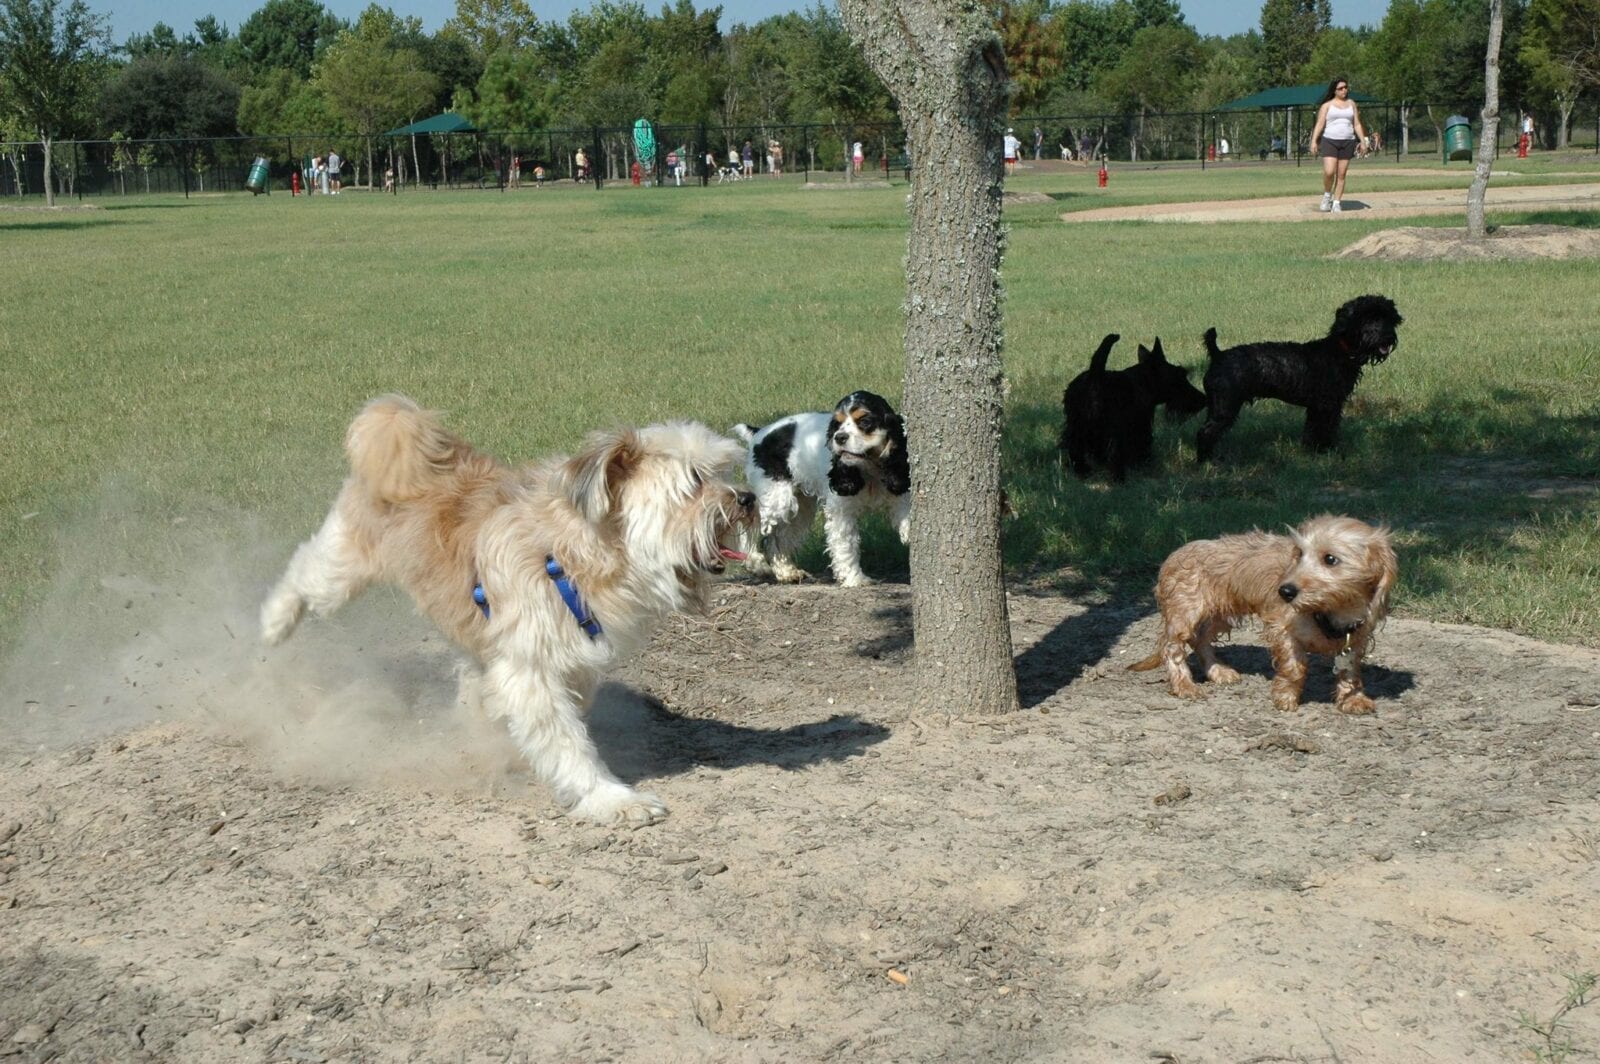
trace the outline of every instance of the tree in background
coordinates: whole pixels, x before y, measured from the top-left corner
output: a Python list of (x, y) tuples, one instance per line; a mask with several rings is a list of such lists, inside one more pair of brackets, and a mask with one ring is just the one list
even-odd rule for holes
[(844, 170), (847, 180), (853, 180), (854, 174), (848, 160), (850, 134), (856, 125), (888, 119), (892, 109), (887, 91), (842, 20), (841, 15), (819, 3), (804, 14), (805, 28), (801, 54), (796, 57), (796, 83), (799, 108), (809, 121), (828, 124), (845, 148)]
[(1050, 0), (1001, 0), (995, 13), (1011, 85), (1011, 109), (1013, 114), (1035, 112), (1046, 97), (1051, 81), (1062, 71), (1062, 37), (1050, 22)]
[(340, 34), (317, 62), (311, 82), (326, 99), (329, 109), (363, 142), (369, 190), (372, 186), (372, 162), (375, 138), (386, 129), (414, 118), (434, 97), (436, 84), (414, 51), (396, 46), (397, 31), (407, 27), (392, 13), (373, 5), (363, 12), (355, 27)]
[(342, 23), (317, 0), (266, 0), (265, 4), (248, 18), (239, 29), (238, 42), (245, 63), (254, 74), (276, 69), (288, 69), (302, 79), (309, 78), (312, 65), (343, 27)]
[(241, 90), (215, 67), (191, 56), (150, 54), (125, 66), (105, 87), (101, 101), (101, 111), (105, 124), (136, 140), (176, 138), (206, 138), (232, 135), (236, 130)]
[(1383, 22), (1365, 47), (1364, 58), (1376, 92), (1395, 106), (1401, 132), (1400, 154), (1410, 154), (1410, 114), (1413, 106), (1425, 98), (1430, 46), (1424, 36), (1423, 4), (1418, 0), (1391, 0)]
[(1326, 83), (1337, 77), (1353, 78), (1352, 85), (1361, 84), (1360, 79), (1364, 71), (1362, 65), (1362, 41), (1353, 31), (1341, 27), (1334, 27), (1322, 32), (1301, 70), (1301, 80), (1307, 83)]
[(1000, 442), (1004, 401), (999, 273), (1002, 247), (999, 149), (1007, 108), (1005, 57), (991, 18), (976, 4), (955, 5), (941, 0), (840, 0), (841, 13), (877, 75), (891, 88), (904, 116), (913, 171), (907, 258), (905, 414), (915, 498), (910, 538), (917, 705), (950, 713), (1004, 713), (1018, 706), (1000, 548)]
[(92, 14), (82, 0), (73, 0), (62, 10), (56, 0), (0, 0), (0, 110), (13, 110), (39, 137), (43, 146), (46, 204), (53, 207), (55, 202), (51, 146), (58, 135), (71, 129), (86, 116), (100, 61), (110, 45), (101, 18)]
[(1262, 55), (1263, 69), (1268, 85), (1297, 85), (1320, 35), (1331, 25), (1331, 0), (1266, 0), (1261, 9)]
[(1527, 69), (1532, 88), (1557, 109), (1560, 115), (1556, 147), (1566, 147), (1571, 114), (1582, 94), (1600, 87), (1600, 0), (1532, 0), (1527, 10), (1526, 25), (1519, 54)]
[(474, 50), (483, 62), (503, 51), (524, 49), (533, 46), (538, 38), (540, 21), (524, 0), (457, 0), (455, 16), (446, 22), (441, 33), (458, 37)]
[(1183, 109), (1190, 99), (1201, 56), (1198, 35), (1186, 25), (1175, 23), (1146, 26), (1138, 31), (1121, 61), (1103, 80), (1102, 91), (1106, 97), (1137, 115), (1137, 125), (1131, 140), (1132, 159), (1137, 161), (1146, 137), (1146, 118), (1150, 113)]

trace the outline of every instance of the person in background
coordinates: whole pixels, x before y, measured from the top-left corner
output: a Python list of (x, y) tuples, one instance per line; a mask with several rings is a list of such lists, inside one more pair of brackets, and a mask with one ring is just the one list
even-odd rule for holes
[(330, 151), (327, 160), (327, 179), (325, 191), (329, 191), (334, 195), (340, 194), (341, 186), (340, 176), (342, 161), (336, 151)]
[(1324, 192), (1319, 209), (1323, 212), (1341, 212), (1349, 162), (1355, 157), (1357, 146), (1365, 135), (1356, 103), (1349, 99), (1348, 79), (1339, 77), (1333, 79), (1321, 104), (1310, 139), (1310, 150), (1322, 158)]
[(1043, 129), (1036, 125), (1033, 130), (1034, 146), (1034, 159), (1036, 162), (1041, 160), (1042, 156), (1042, 147), (1044, 139)]
[(1015, 136), (1013, 128), (1007, 128), (1004, 140), (1004, 154), (1005, 174), (1010, 175), (1015, 172), (1020, 144), (1019, 139)]
[(753, 148), (752, 143), (748, 138), (742, 146), (741, 157), (742, 173), (744, 177), (748, 178), (753, 176)]
[(770, 175), (774, 177), (781, 176), (783, 165), (783, 148), (780, 141), (772, 138), (769, 142), (770, 166)]

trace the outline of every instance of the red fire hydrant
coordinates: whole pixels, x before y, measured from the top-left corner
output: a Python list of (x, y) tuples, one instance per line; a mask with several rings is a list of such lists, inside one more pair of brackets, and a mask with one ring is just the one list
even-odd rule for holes
[(291, 172), (291, 197), (300, 195), (301, 187), (300, 172), (296, 170)]
[(1529, 144), (1530, 136), (1525, 133), (1520, 135), (1519, 139), (1517, 155), (1518, 158), (1528, 158)]
[(642, 167), (637, 160), (632, 163), (630, 170), (631, 176), (631, 181), (634, 186), (640, 186), (642, 182)]
[(1102, 188), (1106, 188), (1108, 184), (1108, 172), (1105, 159), (1102, 158), (1100, 168), (1098, 172), (1098, 187)]

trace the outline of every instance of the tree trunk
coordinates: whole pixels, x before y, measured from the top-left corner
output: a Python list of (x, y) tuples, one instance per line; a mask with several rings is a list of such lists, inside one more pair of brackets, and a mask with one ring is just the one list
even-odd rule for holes
[(904, 403), (914, 495), (910, 534), (911, 584), (916, 660), (916, 702), (920, 708), (983, 714), (1010, 712), (1018, 706), (1000, 550), (1000, 438), (1003, 416), (1003, 376), (1000, 358), (1001, 154), (1007, 100), (1004, 53), (982, 5), (959, 6), (938, 0), (840, 0), (840, 13), (867, 60), (900, 103), (913, 170), (907, 262), (908, 288)]
[(1570, 120), (1578, 99), (1578, 93), (1557, 95), (1557, 105), (1560, 117), (1560, 121), (1557, 131), (1557, 141), (1555, 146), (1558, 150), (1569, 148), (1570, 140)]
[(1490, 0), (1490, 22), (1485, 71), (1485, 101), (1482, 113), (1481, 133), (1477, 147), (1474, 179), (1470, 187), (1467, 203), (1467, 227), (1469, 239), (1483, 240), (1487, 234), (1484, 203), (1496, 147), (1497, 138), (1492, 131), (1497, 130), (1499, 117), (1499, 55), (1501, 46), (1503, 22), (1503, 0)]
[(40, 132), (43, 150), (43, 182), (47, 207), (54, 207), (55, 203), (54, 177), (52, 163), (52, 139), (42, 128)]
[(1402, 103), (1398, 109), (1401, 134), (1401, 145), (1400, 149), (1402, 156), (1409, 156), (1409, 123), (1410, 103)]

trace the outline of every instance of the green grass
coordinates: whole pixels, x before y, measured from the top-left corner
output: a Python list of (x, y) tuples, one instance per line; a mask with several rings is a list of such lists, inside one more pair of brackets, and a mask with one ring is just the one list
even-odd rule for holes
[[(717, 427), (828, 404), (854, 387), (900, 395), (905, 187), (822, 193), (761, 181), (713, 189), (560, 189), (369, 196), (105, 200), (104, 210), (53, 215), (0, 211), (7, 266), (0, 302), (0, 637), (9, 638), (84, 554), (107, 569), (181, 569), (201, 543), (251, 538), (271, 555), (314, 527), (340, 480), (342, 426), (367, 396), (397, 389), (448, 412), (452, 425), (489, 450), (516, 459), (570, 447), (588, 428), (672, 417), (698, 417)], [(1338, 225), (1059, 224), (1063, 201), (1007, 207), (1005, 356), (1010, 385), (1005, 477), (1018, 518), (1007, 527), (1008, 568), (1038, 585), (1104, 597), (1144, 593), (1162, 557), (1186, 538), (1288, 523), (1327, 509), (1391, 522), (1403, 549), (1400, 612), (1600, 645), (1600, 498), (1600, 371), (1591, 336), (1597, 307), (1593, 263), (1450, 264), (1343, 262), (1326, 256), (1381, 225), (1351, 217)], [(1062, 476), (1056, 452), (1061, 390), (1108, 330), (1125, 336), (1112, 365), (1131, 361), (1135, 341), (1161, 335), (1170, 358), (1198, 366), (1202, 331), (1216, 324), (1225, 342), (1319, 334), (1343, 300), (1368, 291), (1390, 294), (1407, 317), (1398, 354), (1361, 382), (1338, 455), (1314, 458), (1299, 451), (1297, 413), (1270, 403), (1248, 410), (1210, 469), (1192, 466), (1193, 423), (1158, 427), (1158, 466), (1116, 490)], [(1288, 169), (1115, 173), (1117, 202), (1295, 193), (1321, 187), (1312, 172)], [(880, 525), (868, 536), (868, 570), (904, 572), (904, 551)], [(1083, 192), (1085, 174), (1025, 174), (1015, 187), (1059, 194)], [(1369, 176), (1362, 187), (1401, 187), (1412, 178)]]

